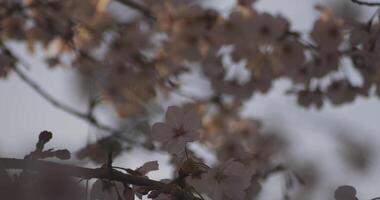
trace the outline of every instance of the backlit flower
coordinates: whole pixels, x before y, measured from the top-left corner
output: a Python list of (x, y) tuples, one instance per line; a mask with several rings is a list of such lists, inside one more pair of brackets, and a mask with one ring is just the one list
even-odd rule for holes
[(164, 123), (160, 122), (153, 125), (152, 130), (152, 136), (153, 140), (157, 141), (162, 143), (162, 148), (170, 153), (177, 154), (183, 152), (185, 148), (185, 143), (195, 141), (199, 136), (198, 128), (199, 129), (201, 125), (200, 119), (197, 114), (197, 113), (192, 106), (187, 105), (183, 107), (171, 106), (168, 109), (166, 113), (166, 118)]

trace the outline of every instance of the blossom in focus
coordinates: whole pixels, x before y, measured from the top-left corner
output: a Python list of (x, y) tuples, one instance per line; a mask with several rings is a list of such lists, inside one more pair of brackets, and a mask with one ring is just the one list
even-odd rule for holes
[(191, 105), (187, 105), (183, 107), (174, 106), (170, 106), (167, 111), (166, 114), (165, 122), (159, 122), (154, 124), (152, 128), (152, 139), (161, 143), (162, 143), (162, 148), (170, 153), (177, 154), (183, 152), (185, 148), (185, 143), (195, 141), (199, 136), (198, 130), (201, 126), (201, 122), (195, 109)]

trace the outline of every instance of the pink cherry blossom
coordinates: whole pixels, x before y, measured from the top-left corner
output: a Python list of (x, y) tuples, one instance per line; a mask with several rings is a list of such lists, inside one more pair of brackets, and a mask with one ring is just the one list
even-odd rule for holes
[(183, 106), (185, 107), (170, 106), (167, 111), (166, 114), (165, 122), (159, 122), (154, 124), (152, 128), (152, 139), (161, 143), (162, 143), (162, 148), (172, 154), (177, 154), (183, 152), (185, 148), (185, 143), (195, 141), (199, 136), (198, 130), (201, 126), (201, 122), (195, 109), (189, 105)]

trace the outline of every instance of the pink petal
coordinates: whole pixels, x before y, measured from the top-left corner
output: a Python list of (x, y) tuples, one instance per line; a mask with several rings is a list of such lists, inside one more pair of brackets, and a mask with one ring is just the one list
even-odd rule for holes
[(230, 159), (224, 163), (224, 168), (223, 172), (226, 174), (231, 175), (238, 175), (246, 172), (247, 170), (245, 166), (241, 163), (236, 161), (234, 161)]
[(183, 117), (184, 113), (182, 109), (180, 107), (176, 106), (169, 106), (166, 113), (166, 123), (173, 128), (177, 128), (180, 127), (183, 123)]
[(159, 123), (155, 123), (152, 127), (152, 139), (159, 142), (164, 142), (171, 139), (171, 138), (173, 134), (171, 128), (165, 123), (157, 122)]
[(192, 142), (198, 139), (200, 134), (198, 131), (189, 131), (184, 135), (183, 136), (184, 140), (187, 142)]
[(204, 190), (205, 190), (205, 193), (213, 199), (216, 200), (222, 200), (223, 193), (222, 188), (221, 188), (219, 183), (215, 181), (210, 181), (207, 185)]
[(221, 185), (221, 190), (223, 191), (224, 195), (230, 198), (231, 199), (238, 200), (242, 200), (244, 199), (246, 195), (245, 191), (244, 190), (248, 187), (243, 186), (243, 185), (241, 182), (241, 178), (236, 176), (232, 176), (223, 180), (223, 182)]
[(201, 121), (199, 117), (197, 112), (196, 112), (194, 108), (190, 107), (188, 107), (185, 112), (183, 118), (183, 126), (186, 131), (191, 131), (198, 130), (201, 126)]
[(185, 142), (183, 137), (180, 137), (166, 141), (163, 145), (163, 149), (169, 152), (170, 153), (174, 154), (178, 154), (182, 153), (185, 149)]

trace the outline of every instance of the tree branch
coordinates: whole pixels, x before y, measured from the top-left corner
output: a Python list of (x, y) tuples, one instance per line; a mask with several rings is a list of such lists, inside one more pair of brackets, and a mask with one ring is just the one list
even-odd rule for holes
[(94, 168), (96, 169), (87, 168), (64, 164), (61, 164), (47, 161), (26, 159), (0, 158), (0, 166), (6, 169), (19, 169), (23, 170), (25, 169), (38, 172), (51, 172), (59, 174), (63, 174), (72, 177), (80, 178), (85, 179), (93, 179), (91, 178), (100, 179), (105, 179), (134, 185), (139, 186), (145, 186), (157, 189), (164, 188), (165, 184), (161, 182), (139, 176), (132, 175), (123, 173), (114, 169), (110, 171), (109, 169), (105, 168)]
[[(47, 101), (51, 104), (57, 108), (66, 112), (74, 116), (87, 122), (95, 127), (99, 129), (110, 133), (118, 137), (121, 135), (122, 131), (118, 130), (115, 129), (107, 125), (103, 124), (102, 124), (91, 114), (83, 113), (79, 111), (60, 102), (53, 97), (49, 94), (23, 72), (16, 66), (13, 66), (13, 71), (29, 86), (37, 93)], [(123, 137), (126, 141), (130, 142), (134, 142), (133, 141), (124, 137)]]
[(368, 2), (360, 0), (351, 0), (351, 2), (352, 2), (359, 5), (370, 6), (380, 6), (380, 2)]
[(124, 131), (115, 129), (107, 125), (100, 123), (94, 115), (93, 117), (93, 112), (83, 113), (58, 101), (38, 85), (23, 72), (17, 67), (15, 66), (13, 69), (18, 76), (29, 86), (37, 93), (47, 101), (54, 106), (59, 109), (87, 122), (93, 126), (99, 129), (107, 132), (111, 134), (115, 137), (123, 140), (129, 143), (135, 143), (135, 141), (127, 137), (123, 136), (123, 132)]
[[(124, 136), (122, 130), (115, 129), (107, 125), (100, 123), (97, 119), (93, 114), (93, 112), (88, 112), (84, 113), (62, 103), (57, 100), (33, 80), (29, 77), (19, 68), (15, 65), (12, 69), (18, 75), (20, 79), (30, 87), (37, 93), (52, 105), (57, 108), (63, 111), (87, 122), (93, 126), (99, 129), (107, 132), (111, 134), (111, 136), (115, 137), (132, 144), (136, 144), (136, 141)], [(4, 45), (2, 45), (3, 50), (8, 52), (14, 59), (24, 66), (29, 67), (28, 63), (20, 58), (15, 57), (11, 50)], [(90, 109), (94, 109), (91, 106)]]
[(22, 80), (36, 92), (47, 101), (57, 108), (62, 110), (81, 119), (88, 120), (88, 116), (87, 115), (76, 110), (70, 107), (59, 102), (55, 99), (38, 85), (30, 78), (16, 66), (15, 65), (12, 69), (19, 77)]
[[(136, 141), (123, 135), (124, 131), (116, 129), (107, 125), (100, 123), (97, 119), (93, 114), (92, 109), (95, 108), (90, 105), (88, 112), (85, 113), (77, 110), (57, 100), (45, 90), (34, 81), (30, 78), (21, 70), (16, 66), (14, 66), (13, 69), (16, 74), (28, 85), (36, 92), (53, 106), (87, 122), (97, 128), (112, 134), (112, 136), (132, 144), (136, 144)], [(115, 0), (127, 6), (140, 12), (145, 16), (153, 20), (156, 20), (149, 8), (142, 5), (131, 0)], [(10, 8), (4, 15), (0, 15), (0, 19), (4, 17), (8, 16), (16, 12), (21, 12), (33, 7), (45, 5), (43, 4), (51, 1), (43, 1), (36, 1), (31, 4), (24, 6), (20, 5)], [(11, 56), (25, 66), (29, 66), (29, 64), (21, 59), (14, 56), (14, 55), (10, 49), (0, 41), (0, 48), (5, 51), (9, 52)]]

